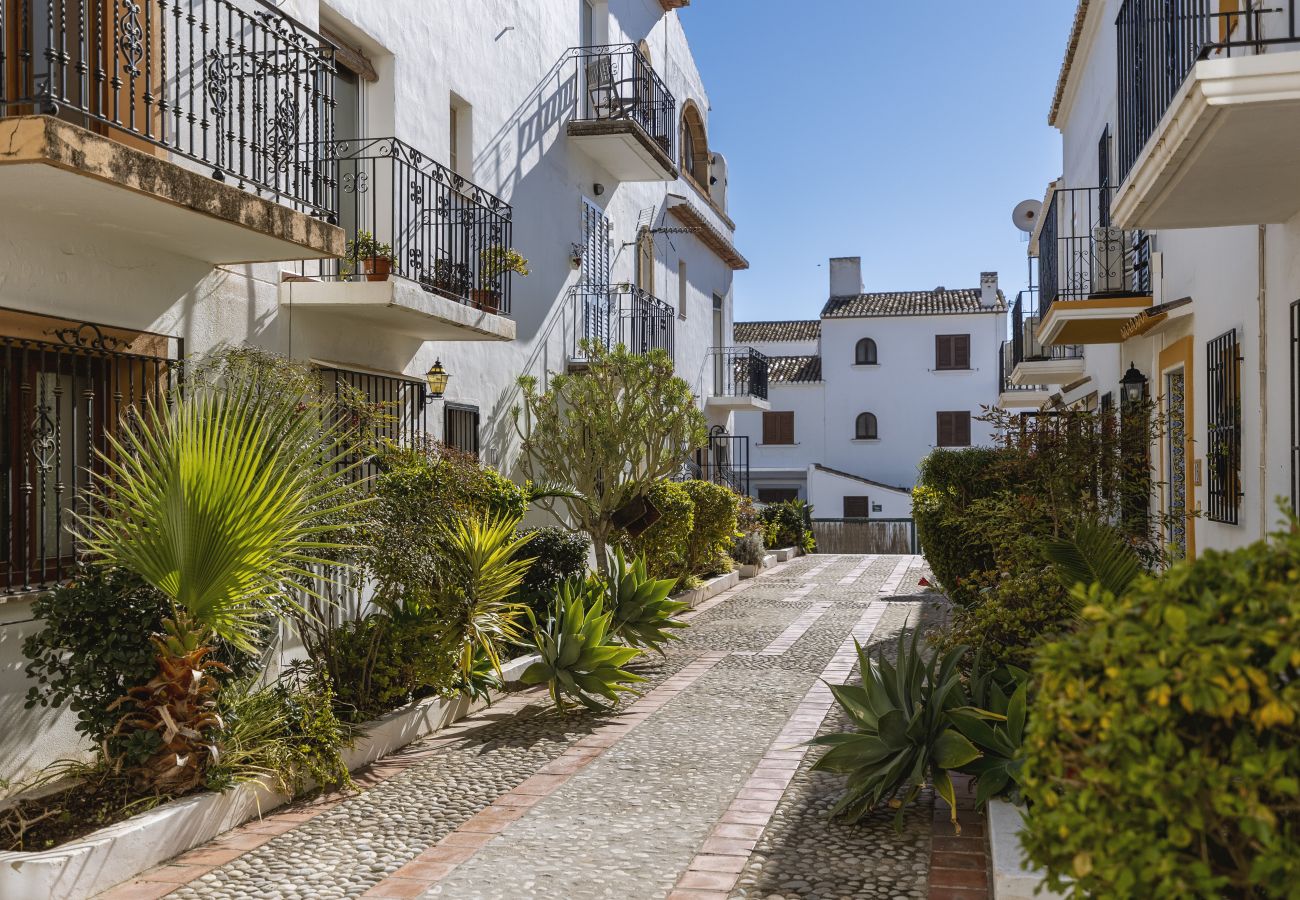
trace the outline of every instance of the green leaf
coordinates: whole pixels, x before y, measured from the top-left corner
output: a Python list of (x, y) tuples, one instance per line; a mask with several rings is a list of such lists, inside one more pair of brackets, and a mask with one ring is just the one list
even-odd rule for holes
[(934, 744), (933, 757), (936, 765), (947, 770), (957, 769), (971, 762), (980, 756), (980, 751), (966, 736), (953, 729), (947, 729), (940, 734)]

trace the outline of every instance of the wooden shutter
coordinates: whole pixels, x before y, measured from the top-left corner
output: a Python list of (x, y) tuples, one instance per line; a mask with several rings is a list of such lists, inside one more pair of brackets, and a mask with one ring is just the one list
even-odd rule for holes
[(845, 519), (858, 518), (866, 519), (870, 517), (870, 504), (869, 497), (865, 496), (847, 496), (843, 498), (843, 515)]
[(937, 413), (937, 431), (936, 442), (938, 447), (954, 447), (969, 446), (971, 437), (970, 420), (970, 413), (966, 411), (942, 411)]
[(952, 437), (951, 428), (951, 418), (948, 412), (939, 412), (935, 414), (937, 419), (936, 440), (936, 446), (943, 447), (950, 446)]
[(958, 369), (970, 369), (970, 336), (967, 334), (952, 336), (953, 356), (953, 368)]
[(935, 335), (935, 366), (936, 370), (961, 369), (970, 369), (970, 338), (969, 334), (960, 334), (956, 335)]
[(970, 446), (971, 440), (970, 413), (965, 411), (950, 413), (953, 417), (953, 428), (954, 444), (957, 446)]
[(794, 444), (794, 411), (763, 412), (763, 444)]
[(951, 336), (947, 335), (936, 335), (935, 340), (935, 369), (947, 369), (952, 367), (952, 345)]

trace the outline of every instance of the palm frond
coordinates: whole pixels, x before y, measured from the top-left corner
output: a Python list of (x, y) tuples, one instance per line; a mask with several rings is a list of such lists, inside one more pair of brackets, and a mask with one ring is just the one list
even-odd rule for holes
[(1085, 521), (1078, 524), (1073, 535), (1067, 540), (1053, 540), (1045, 542), (1044, 551), (1064, 585), (1069, 589), (1079, 584), (1090, 585), (1095, 583), (1116, 596), (1123, 594), (1142, 571), (1142, 563), (1137, 553), (1116, 528), (1106, 523)]

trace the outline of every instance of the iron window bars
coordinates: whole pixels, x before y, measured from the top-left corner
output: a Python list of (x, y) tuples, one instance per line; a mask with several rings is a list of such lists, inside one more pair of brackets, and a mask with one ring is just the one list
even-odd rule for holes
[(160, 147), (209, 169), (217, 180), (231, 179), (317, 215), (331, 216), (316, 144), (332, 137), (334, 70), (333, 51), (322, 38), (262, 0), (4, 0), (0, 18), (0, 116), (53, 114), (129, 144), (142, 142)]
[(444, 443), (452, 448), (477, 457), (480, 451), (480, 413), (478, 407), (448, 402), (444, 408)]
[(769, 358), (751, 347), (714, 347), (709, 350), (712, 369), (712, 397), (751, 397), (764, 400), (768, 399)]
[(1220, 0), (1125, 0), (1117, 17), (1119, 174), (1121, 181), (1128, 176), (1168, 108), (1197, 62), (1207, 59), (1261, 54), (1275, 47), (1300, 44), (1295, 0), (1244, 0), (1230, 9)]
[(1148, 238), (1144, 232), (1117, 228), (1109, 223), (1109, 208), (1114, 188), (1056, 188), (1048, 199), (1038, 238), (1038, 253), (1040, 278), (1038, 311), (1040, 318), (1045, 318), (1053, 303), (1102, 296), (1142, 296), (1150, 293)]
[(69, 528), (73, 511), (85, 512), (87, 492), (95, 475), (105, 474), (106, 466), (98, 454), (111, 452), (107, 438), (129, 411), (150, 402), (164, 404), (179, 374), (180, 341), (148, 335), (149, 344), (166, 344), (157, 355), (137, 351), (129, 342), (106, 334), (98, 325), (82, 324), (51, 329), (40, 339), (0, 335), (0, 486), (0, 565), (3, 573), (0, 593), (9, 594), (47, 588), (71, 576), (76, 560), (76, 543)]
[(319, 146), (329, 205), (338, 211), (339, 222), (349, 237), (348, 254), (344, 259), (321, 262), (320, 277), (350, 280), (386, 277), (379, 267), (385, 263), (367, 255), (357, 239), (364, 232), (391, 249), (391, 273), (414, 282), (429, 291), (494, 313), (511, 313), (511, 274), (504, 269), (499, 255), (512, 247), (512, 208), (505, 201), (460, 176), (421, 151), (393, 137), (330, 141)]
[(1035, 304), (1034, 291), (1028, 290), (1019, 293), (1012, 309), (1013, 330), (1012, 335), (1012, 368), (1022, 362), (1067, 359), (1084, 359), (1084, 349), (1082, 345), (1043, 345), (1039, 340), (1037, 334), (1040, 318), (1037, 314), (1026, 314), (1026, 309), (1033, 309)]
[(574, 121), (628, 121), (634, 123), (671, 158), (675, 159), (676, 99), (635, 43), (571, 48), (565, 56), (564, 68), (573, 67), (566, 75), (577, 84), (578, 102)]
[(642, 289), (625, 284), (615, 286), (580, 284), (571, 289), (570, 300), (574, 326), (572, 356), (573, 360), (585, 360), (589, 356), (585, 345), (599, 344), (607, 348), (622, 346), (635, 355), (646, 355), (654, 349), (663, 349), (672, 357), (674, 350), (675, 311), (672, 307)]
[[(373, 413), (372, 436), (375, 440), (405, 447), (416, 446), (432, 431), (424, 383), (418, 380), (330, 367), (319, 367), (323, 392), (339, 401), (337, 408), (343, 414), (352, 403), (361, 402)], [(372, 457), (359, 460), (345, 460), (342, 464), (361, 463), (352, 470), (352, 480), (365, 481), (378, 473), (378, 467)]]
[(1212, 521), (1230, 524), (1238, 524), (1241, 496), (1241, 420), (1240, 347), (1235, 328), (1207, 343), (1208, 429), (1207, 454), (1207, 518)]

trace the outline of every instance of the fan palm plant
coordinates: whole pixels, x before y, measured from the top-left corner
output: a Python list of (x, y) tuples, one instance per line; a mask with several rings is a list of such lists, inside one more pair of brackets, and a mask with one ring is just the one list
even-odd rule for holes
[(322, 424), (332, 419), (307, 397), (267, 397), (249, 383), (197, 384), (168, 404), (146, 404), (137, 419), (108, 440), (89, 513), (78, 517), (78, 531), (91, 561), (131, 570), (167, 596), (173, 610), (164, 635), (154, 636), (159, 676), (122, 701), (129, 708), (119, 726), (158, 733), (152, 756), (131, 769), (140, 786), (171, 790), (195, 784), (215, 750), (214, 735), (220, 724), (213, 711), (214, 667), (202, 664), (216, 639), (250, 653), (261, 643), (266, 616), (296, 610), (295, 591), (315, 597), (328, 569), (314, 568), (342, 546), (335, 536), (349, 528), (363, 501), (350, 492), (340, 475), (356, 455), (348, 437)]

